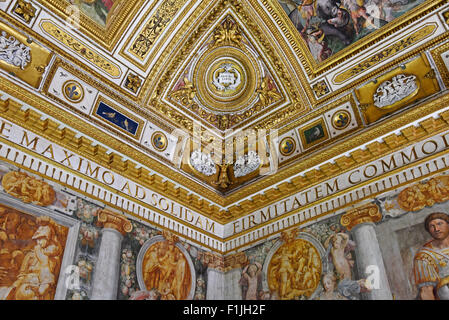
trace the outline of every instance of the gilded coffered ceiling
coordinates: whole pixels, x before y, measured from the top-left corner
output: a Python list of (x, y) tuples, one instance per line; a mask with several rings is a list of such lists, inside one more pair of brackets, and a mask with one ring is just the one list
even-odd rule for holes
[[(106, 166), (222, 223), (227, 223), (361, 164), (366, 163), (435, 132), (431, 130), (421, 134), (409, 134), (407, 127), (419, 128), (419, 120), (441, 109), (448, 84), (449, 47), (448, 40), (449, 5), (443, 0), (262, 0), (200, 0), (196, 1), (178, 0), (102, 0), (40, 1), (11, 0), (0, 2), (0, 27), (2, 34), (0, 45), (1, 89), (6, 106), (4, 117), (95, 162)], [(399, 131), (407, 139), (394, 142)]]

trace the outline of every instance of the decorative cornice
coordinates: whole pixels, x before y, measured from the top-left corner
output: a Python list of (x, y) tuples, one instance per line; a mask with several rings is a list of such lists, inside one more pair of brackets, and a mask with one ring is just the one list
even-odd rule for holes
[[(340, 144), (312, 156), (279, 171), (275, 175), (267, 176), (261, 181), (245, 187), (245, 194), (252, 195), (251, 200), (243, 201), (228, 208), (231, 217), (240, 217), (248, 213), (250, 207), (254, 211), (287, 197), (299, 191), (304, 190), (344, 172), (348, 171), (393, 152), (408, 145), (412, 144), (436, 133), (449, 129), (449, 111), (442, 112), (439, 119), (432, 118), (424, 120), (416, 126), (407, 126), (407, 124), (449, 105), (449, 95), (447, 94), (432, 101), (424, 103), (414, 109), (391, 118), (388, 122), (383, 123), (372, 129), (364, 131)], [(357, 147), (391, 131), (401, 126), (405, 127), (398, 134), (392, 133), (384, 138), (382, 142), (375, 141), (370, 143), (363, 149)], [(239, 201), (240, 192), (227, 196), (228, 203), (234, 203)], [(294, 175), (300, 172), (304, 173), (278, 185), (275, 184)], [(350, 149), (355, 149), (348, 155), (338, 156)], [(330, 163), (325, 161), (333, 157), (337, 157)], [(257, 193), (264, 188), (270, 188), (262, 193)], [(318, 166), (316, 169), (308, 170), (307, 168)]]

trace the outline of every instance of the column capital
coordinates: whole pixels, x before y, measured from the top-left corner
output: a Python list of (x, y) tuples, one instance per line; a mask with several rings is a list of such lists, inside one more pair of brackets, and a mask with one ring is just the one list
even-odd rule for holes
[(360, 224), (367, 223), (374, 223), (379, 221), (383, 218), (379, 208), (376, 204), (371, 203), (351, 210), (346, 213), (341, 217), (340, 222), (342, 226), (346, 227), (349, 231), (356, 226)]
[(229, 255), (225, 256), (224, 259), (225, 267), (225, 271), (227, 271), (238, 268), (244, 268), (249, 262), (248, 257), (245, 252), (236, 252), (236, 253)]
[(208, 268), (217, 270), (223, 272), (225, 271), (225, 264), (224, 257), (221, 255), (217, 253), (210, 252), (204, 251), (206, 252), (201, 252), (199, 257), (204, 261)]
[(225, 256), (223, 256), (217, 253), (206, 252), (201, 253), (201, 258), (210, 269), (214, 269), (218, 271), (225, 272), (238, 268), (242, 268), (249, 263), (247, 255), (243, 252), (239, 252)]
[(99, 210), (97, 217), (97, 226), (105, 228), (111, 228), (116, 230), (120, 232), (124, 237), (128, 233), (132, 231), (133, 227), (130, 221), (124, 216), (114, 212), (107, 210)]

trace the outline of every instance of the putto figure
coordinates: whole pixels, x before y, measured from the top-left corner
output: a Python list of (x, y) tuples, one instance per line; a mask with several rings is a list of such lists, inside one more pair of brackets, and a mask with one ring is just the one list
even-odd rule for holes
[(414, 258), (414, 272), (415, 282), (419, 291), (418, 298), (424, 300), (449, 300), (449, 214), (438, 212), (428, 215), (424, 223), (425, 229), (429, 232), (433, 239), (425, 244), (417, 253)]

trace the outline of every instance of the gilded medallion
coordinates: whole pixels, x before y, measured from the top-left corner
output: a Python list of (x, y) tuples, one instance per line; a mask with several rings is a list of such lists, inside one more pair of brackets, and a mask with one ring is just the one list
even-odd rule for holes
[(260, 77), (260, 71), (256, 61), (252, 56), (240, 48), (232, 47), (216, 47), (205, 52), (201, 57), (195, 67), (193, 73), (193, 83), (195, 88), (197, 88), (196, 96), (201, 104), (216, 112), (232, 112), (239, 111), (246, 107), (256, 100), (257, 96), (256, 91)]
[(282, 139), (279, 145), (279, 150), (282, 156), (288, 156), (290, 155), (295, 151), (296, 147), (296, 141), (291, 137), (284, 137), (286, 138)]
[(166, 137), (165, 134), (159, 131), (155, 131), (157, 132), (154, 132), (151, 138), (152, 145), (156, 150), (161, 152), (165, 150), (167, 148), (168, 142)]
[(300, 296), (310, 297), (319, 285), (322, 271), (322, 265), (320, 255), (318, 249), (309, 241), (302, 239), (296, 239), (296, 240), (285, 243), (276, 251), (272, 258), (268, 267), (268, 271), (267, 275), (270, 291), (277, 293), (280, 299), (287, 300)]
[(349, 112), (342, 110), (338, 110), (332, 117), (332, 125), (335, 129), (340, 130), (344, 129), (350, 124), (351, 120), (351, 116), (349, 113)]
[(83, 100), (84, 96), (84, 90), (82, 86), (76, 81), (72, 80), (69, 80), (63, 84), (63, 89), (62, 91), (66, 99), (72, 102), (77, 103)]

